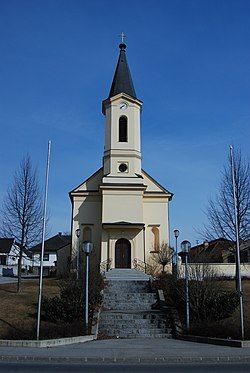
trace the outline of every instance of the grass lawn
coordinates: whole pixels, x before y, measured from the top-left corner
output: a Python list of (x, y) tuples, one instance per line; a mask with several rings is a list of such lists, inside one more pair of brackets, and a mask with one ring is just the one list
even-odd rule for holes
[[(38, 289), (38, 279), (36, 280), (24, 280), (22, 283), (22, 291), (20, 294), (16, 293), (17, 284), (4, 284), (0, 285), (0, 339), (36, 339), (37, 311)], [(40, 335), (42, 339), (49, 338), (68, 337), (82, 334), (79, 331), (79, 322), (75, 324), (55, 323), (42, 320), (41, 323)], [(54, 279), (44, 279), (43, 288), (43, 296), (52, 297), (59, 293), (58, 280)]]

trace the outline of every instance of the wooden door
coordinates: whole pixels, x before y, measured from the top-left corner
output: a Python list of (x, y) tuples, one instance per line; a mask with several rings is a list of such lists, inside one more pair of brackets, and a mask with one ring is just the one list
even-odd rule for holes
[(122, 238), (118, 240), (117, 239), (115, 246), (115, 267), (118, 268), (131, 268), (131, 245), (129, 241), (126, 239)]

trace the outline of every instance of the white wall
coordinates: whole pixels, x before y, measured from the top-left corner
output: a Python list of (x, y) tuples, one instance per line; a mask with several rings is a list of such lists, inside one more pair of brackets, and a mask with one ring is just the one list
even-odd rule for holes
[[(213, 263), (205, 263), (205, 266), (209, 268), (213, 271), (220, 277), (224, 276), (233, 278), (234, 276), (235, 278), (235, 264), (223, 263), (217, 263), (219, 264)], [(244, 277), (250, 278), (250, 263), (248, 264), (241, 264), (241, 276)], [(185, 268), (184, 264), (179, 264), (180, 273), (184, 274)], [(196, 266), (198, 265), (194, 263), (190, 263), (189, 266), (191, 268)]]
[[(43, 266), (46, 267), (51, 267), (55, 266), (55, 261), (57, 261), (57, 257), (56, 253), (49, 253), (49, 260), (47, 261), (44, 260), (43, 262)], [(40, 267), (40, 253), (38, 254), (34, 254), (33, 257), (33, 266), (36, 267)]]

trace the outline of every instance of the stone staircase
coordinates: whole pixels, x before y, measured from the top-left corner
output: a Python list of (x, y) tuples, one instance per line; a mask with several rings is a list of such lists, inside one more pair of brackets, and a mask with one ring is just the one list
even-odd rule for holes
[(100, 317), (99, 330), (100, 335), (123, 338), (141, 338), (145, 337), (164, 338), (171, 338), (170, 320), (167, 320), (166, 315), (160, 311), (151, 309), (152, 304), (156, 303), (156, 294), (150, 292), (150, 288), (149, 281), (150, 277), (139, 271), (132, 269), (111, 269), (105, 276), (105, 281), (106, 285), (104, 290), (103, 299), (103, 305)]

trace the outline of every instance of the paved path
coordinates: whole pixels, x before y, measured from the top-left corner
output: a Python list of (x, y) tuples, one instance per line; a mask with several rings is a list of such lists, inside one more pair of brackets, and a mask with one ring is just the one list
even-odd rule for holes
[[(7, 277), (0, 275), (0, 284), (16, 283), (17, 281), (17, 277)], [(22, 281), (31, 281), (39, 278), (37, 277), (39, 276), (22, 276)]]
[(100, 340), (64, 346), (45, 348), (28, 348), (0, 347), (0, 359), (5, 360), (6, 356), (10, 357), (14, 360), (16, 356), (29, 360), (42, 361), (46, 361), (50, 360), (54, 361), (91, 362), (153, 362), (196, 362), (205, 361), (209, 362), (228, 361), (246, 361), (250, 362), (250, 348), (242, 348), (219, 346), (169, 339), (155, 339), (147, 338), (145, 339), (118, 339)]
[(17, 278), (13, 277), (5, 277), (0, 275), (0, 284), (4, 284), (13, 283), (17, 282)]

